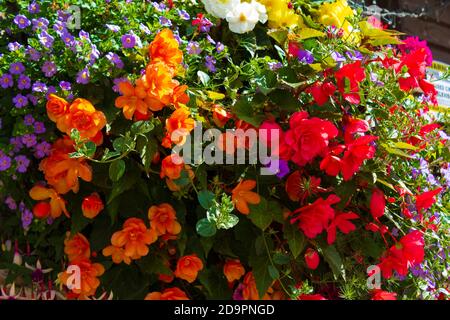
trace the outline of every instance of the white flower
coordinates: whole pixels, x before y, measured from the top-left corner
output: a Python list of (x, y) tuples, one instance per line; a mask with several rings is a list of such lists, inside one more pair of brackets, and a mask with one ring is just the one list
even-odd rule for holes
[(267, 22), (268, 18), (266, 7), (260, 3), (254, 0), (253, 0), (251, 4), (253, 5), (258, 12), (259, 14), (259, 22), (263, 23), (263, 24)]
[(214, 16), (218, 18), (225, 19), (227, 15), (232, 9), (234, 7), (240, 4), (240, 0), (202, 0), (205, 6), (206, 11)]
[(260, 19), (260, 14), (255, 3), (255, 1), (251, 3), (244, 2), (237, 5), (227, 14), (226, 19), (229, 23), (229, 27), (232, 32), (242, 34), (253, 30), (256, 25)]

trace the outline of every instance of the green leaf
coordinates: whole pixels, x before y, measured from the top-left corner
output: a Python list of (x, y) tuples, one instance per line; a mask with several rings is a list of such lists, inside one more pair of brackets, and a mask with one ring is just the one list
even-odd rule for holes
[(214, 221), (209, 221), (207, 218), (203, 218), (198, 221), (196, 225), (196, 230), (198, 234), (204, 237), (210, 237), (215, 235), (217, 231), (216, 226)]
[(273, 257), (272, 259), (274, 263), (281, 265), (284, 265), (289, 263), (290, 261), (290, 257), (286, 254), (280, 252), (276, 252)]
[(172, 273), (171, 269), (167, 266), (165, 265), (164, 260), (156, 255), (152, 254), (153, 255), (150, 254), (142, 258), (137, 261), (137, 264), (143, 273), (148, 274), (158, 274), (171, 275)]
[(345, 280), (346, 278), (344, 266), (341, 257), (339, 253), (336, 249), (334, 245), (330, 245), (332, 246), (327, 246), (326, 248), (322, 248), (322, 253), (326, 262), (327, 262), (332, 270), (334, 275), (336, 279), (340, 277), (341, 277)]
[(272, 38), (279, 44), (283, 46), (287, 39), (288, 35), (288, 31), (286, 30), (280, 30), (276, 29), (278, 30), (269, 30), (267, 34)]
[(275, 280), (279, 278), (280, 276), (278, 269), (272, 265), (270, 265), (269, 264), (268, 269), (269, 274), (273, 280)]
[(135, 135), (141, 134), (145, 134), (151, 132), (154, 128), (154, 124), (149, 121), (136, 121), (131, 127), (131, 132)]
[(245, 121), (255, 126), (255, 127), (259, 127), (262, 122), (265, 118), (265, 115), (257, 112), (255, 108), (258, 104), (253, 103), (252, 97), (248, 96), (241, 96), (237, 102), (232, 106), (232, 110), (235, 115), (240, 119)]
[(269, 257), (266, 255), (259, 255), (252, 254), (249, 259), (249, 263), (252, 268), (252, 270), (255, 280), (258, 293), (261, 299), (265, 294), (272, 283), (273, 279), (269, 272)]
[(147, 171), (150, 167), (152, 163), (153, 158), (155, 155), (158, 149), (158, 145), (156, 140), (153, 136), (149, 138), (140, 136), (137, 140), (136, 147), (140, 155), (143, 166)]
[(415, 150), (413, 151), (418, 150), (418, 147), (416, 147), (408, 143), (402, 142), (398, 142), (394, 143), (394, 145), (396, 148), (402, 149), (413, 150)]
[(318, 30), (311, 28), (302, 28), (299, 33), (299, 39), (301, 40), (310, 39), (308, 38), (322, 37), (326, 35), (322, 32)]
[(107, 203), (108, 205), (117, 197), (126, 191), (130, 189), (136, 184), (140, 174), (138, 171), (132, 170), (125, 176), (124, 176), (118, 181), (113, 184), (111, 192), (108, 197), (107, 199)]
[(287, 241), (292, 254), (294, 258), (297, 258), (302, 251), (303, 251), (307, 244), (305, 236), (300, 231), (296, 226), (291, 224), (288, 222), (286, 222), (284, 228), (284, 236)]
[(198, 72), (197, 70), (197, 75), (201, 83), (205, 86), (207, 86), (210, 80), (210, 76), (204, 72), (200, 70)]
[(109, 169), (109, 175), (110, 179), (114, 182), (116, 182), (124, 175), (126, 167), (125, 161), (121, 159), (119, 160), (117, 160), (111, 163)]
[(261, 197), (261, 200), (259, 204), (255, 205), (251, 204), (249, 205), (250, 209), (250, 213), (248, 216), (253, 223), (261, 229), (264, 230), (271, 224), (273, 219), (272, 214), (268, 209), (268, 204), (265, 198)]
[(124, 137), (119, 137), (113, 141), (113, 148), (118, 152), (123, 152), (127, 151), (126, 140)]
[(85, 156), (89, 158), (93, 158), (95, 154), (96, 150), (97, 147), (95, 143), (91, 141), (87, 141), (84, 145), (83, 148), (83, 152)]
[(208, 190), (203, 190), (198, 193), (198, 200), (200, 204), (204, 209), (208, 209), (212, 207), (213, 203), (213, 201), (215, 198), (215, 194)]

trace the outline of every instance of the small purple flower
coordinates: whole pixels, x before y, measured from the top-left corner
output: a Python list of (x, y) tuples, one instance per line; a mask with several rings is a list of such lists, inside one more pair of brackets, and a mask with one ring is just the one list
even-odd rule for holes
[(19, 50), (22, 46), (20, 43), (16, 42), (12, 42), (8, 44), (8, 50), (11, 52)]
[(11, 138), (10, 138), (9, 142), (14, 148), (13, 147), (13, 152), (16, 153), (20, 151), (23, 147), (23, 145), (20, 137), (13, 137)]
[(275, 71), (283, 67), (282, 63), (280, 62), (269, 62), (268, 65), (270, 70)]
[(152, 34), (151, 33), (150, 29), (145, 25), (142, 23), (139, 24), (139, 29), (144, 33), (148, 35)]
[(190, 15), (184, 10), (177, 9), (177, 12), (180, 17), (184, 20), (190, 20)]
[(18, 87), (20, 90), (29, 89), (31, 86), (31, 82), (29, 77), (23, 74), (21, 74), (18, 79)]
[(217, 42), (216, 47), (217, 52), (220, 53), (225, 49), (225, 47), (223, 43), (219, 42)]
[(207, 41), (212, 44), (215, 45), (216, 45), (216, 41), (208, 34), (206, 36)]
[(133, 48), (136, 44), (136, 37), (132, 34), (126, 34), (121, 37), (121, 41), (124, 48)]
[(88, 84), (90, 80), (90, 74), (88, 68), (85, 68), (83, 69), (77, 73), (77, 75), (76, 82), (80, 84)]
[(48, 96), (51, 94), (55, 94), (57, 91), (55, 87), (53, 86), (49, 86), (47, 91), (46, 93), (46, 97), (48, 100)]
[(359, 61), (363, 59), (364, 58), (362, 54), (358, 51), (350, 52), (352, 51), (347, 51), (346, 54), (349, 59), (353, 61)]
[(31, 94), (27, 94), (27, 97), (29, 101), (34, 106), (36, 106), (38, 102), (38, 98), (35, 96)]
[(2, 88), (7, 89), (5, 88), (13, 87), (14, 84), (12, 76), (9, 74), (5, 74), (0, 77), (0, 84)]
[(50, 61), (45, 61), (41, 69), (44, 73), (46, 77), (51, 77), (55, 75), (57, 71), (56, 65), (54, 62)]
[(120, 27), (116, 25), (111, 24), (107, 24), (105, 25), (110, 31), (115, 32), (115, 33), (120, 31)]
[(65, 44), (65, 45), (69, 47), (73, 47), (75, 44), (75, 40), (74, 36), (70, 34), (67, 30), (64, 30), (60, 37), (62, 37), (61, 38)]
[(39, 81), (36, 81), (32, 86), (32, 91), (35, 92), (40, 92), (42, 93), (47, 91), (47, 87), (46, 84)]
[(30, 46), (28, 46), (26, 50), (26, 54), (29, 55), (30, 59), (30, 60), (34, 61), (38, 61), (40, 59), (41, 55), (36, 49)]
[(21, 62), (16, 62), (18, 63), (13, 63), (10, 65), (9, 72), (12, 74), (17, 75), (21, 74), (25, 71), (25, 67), (24, 66)]
[(112, 52), (108, 52), (106, 55), (106, 58), (115, 65), (118, 69), (122, 69), (124, 67), (124, 63), (123, 62), (117, 54)]
[(37, 159), (41, 159), (49, 155), (51, 151), (51, 144), (45, 141), (43, 141), (35, 146), (34, 149), (35, 150), (34, 155)]
[(187, 50), (188, 54), (193, 55), (197, 55), (201, 53), (202, 51), (202, 50), (199, 43), (194, 41), (190, 41), (187, 45)]
[(37, 122), (34, 123), (34, 129), (36, 134), (42, 134), (46, 132), (45, 124), (42, 122), (37, 121)]
[(21, 137), (21, 139), (22, 143), (27, 147), (29, 148), (35, 146), (37, 142), (36, 136), (33, 134), (26, 134)]
[(277, 177), (281, 179), (287, 175), (290, 171), (288, 163), (286, 160), (279, 160), (279, 169), (277, 174), (276, 175)]
[(166, 10), (166, 5), (162, 2), (160, 3), (156, 2), (152, 2), (153, 7), (157, 10), (157, 11), (162, 12)]
[(16, 167), (17, 172), (21, 173), (25, 173), (27, 170), (30, 163), (30, 161), (26, 156), (20, 155), (15, 157), (17, 168)]
[(344, 56), (338, 52), (333, 52), (332, 51), (331, 56), (336, 62), (345, 62), (346, 60)]
[(48, 28), (49, 21), (46, 19), (42, 17), (37, 19), (32, 19), (32, 23), (33, 25), (32, 29), (33, 31), (40, 30), (47, 30)]
[(16, 210), (17, 208), (17, 204), (15, 200), (10, 196), (7, 196), (4, 202), (8, 207), (11, 210)]
[(35, 121), (34, 117), (30, 114), (26, 114), (28, 115), (25, 115), (24, 120), (24, 124), (28, 126), (34, 125), (33, 124)]
[(40, 43), (45, 47), (49, 49), (50, 48), (53, 46), (54, 39), (55, 38), (46, 32), (46, 31), (42, 31), (38, 36)]
[(60, 88), (65, 91), (70, 91), (71, 89), (71, 83), (66, 81), (61, 81), (59, 84)]
[(159, 22), (161, 26), (168, 27), (172, 26), (172, 24), (171, 20), (163, 16), (160, 16), (159, 18)]
[(30, 4), (29, 4), (28, 8), (28, 12), (34, 14), (35, 14), (40, 12), (40, 8), (39, 4), (36, 3), (36, 1), (34, 1)]
[(79, 35), (80, 39), (86, 40), (86, 41), (90, 42), (90, 34), (87, 32), (83, 30), (80, 30)]
[(216, 72), (216, 66), (215, 68), (216, 60), (211, 56), (206, 56), (205, 61), (205, 65), (207, 69), (211, 72)]
[(300, 62), (307, 64), (312, 64), (314, 61), (314, 57), (310, 51), (306, 50), (299, 50), (298, 54), (298, 58)]
[(29, 19), (23, 15), (17, 15), (14, 19), (14, 23), (21, 29), (23, 29), (31, 25), (31, 23)]
[(0, 171), (4, 171), (8, 170), (11, 166), (11, 158), (4, 154), (0, 151)]
[(25, 209), (22, 213), (21, 220), (23, 229), (26, 230), (28, 230), (33, 220), (33, 214), (29, 209)]
[(22, 108), (28, 105), (28, 101), (27, 97), (20, 94), (18, 94), (13, 98), (13, 102), (16, 108)]
[(67, 33), (66, 25), (65, 23), (61, 21), (57, 21), (53, 26), (54, 31), (60, 36), (62, 36), (66, 31)]

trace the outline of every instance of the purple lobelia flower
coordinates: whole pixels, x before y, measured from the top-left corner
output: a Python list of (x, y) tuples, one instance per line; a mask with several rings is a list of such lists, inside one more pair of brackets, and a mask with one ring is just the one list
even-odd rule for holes
[(25, 115), (24, 120), (24, 124), (28, 126), (34, 125), (33, 124), (35, 121), (34, 117), (30, 114), (26, 114), (28, 115)]
[(39, 81), (36, 81), (32, 86), (32, 91), (35, 92), (39, 92), (43, 93), (47, 91), (47, 88), (46, 84)]
[(187, 49), (188, 54), (193, 55), (197, 55), (201, 53), (202, 51), (202, 50), (199, 43), (195, 41), (190, 41), (187, 45), (186, 49)]
[(314, 61), (314, 57), (310, 51), (306, 50), (299, 50), (298, 55), (298, 60), (303, 63), (308, 64), (312, 64)]
[(9, 195), (10, 196), (7, 196), (4, 202), (8, 207), (11, 210), (16, 210), (17, 208), (17, 204), (15, 200)]
[(163, 2), (159, 3), (157, 2), (152, 2), (153, 7), (158, 11), (161, 12), (165, 11), (167, 7), (166, 6)]
[(124, 63), (123, 62), (117, 54), (112, 52), (108, 52), (106, 55), (106, 58), (115, 65), (118, 69), (122, 69), (124, 67)]
[(45, 141), (41, 142), (34, 146), (34, 155), (37, 159), (41, 159), (49, 155), (51, 151), (51, 144)]
[(66, 32), (68, 32), (65, 23), (61, 21), (57, 21), (53, 26), (53, 30), (60, 36), (61, 36)]
[(35, 14), (40, 12), (40, 8), (39, 4), (36, 3), (36, 1), (34, 1), (30, 4), (29, 4), (28, 8), (28, 12), (34, 14)]
[(4, 171), (8, 170), (11, 166), (11, 158), (6, 155), (0, 150), (0, 171)]
[(358, 61), (363, 60), (364, 57), (363, 56), (361, 53), (362, 52), (357, 51), (351, 52), (352, 51), (347, 51), (346, 54), (349, 59), (353, 61)]
[(29, 148), (35, 146), (37, 142), (36, 136), (33, 134), (26, 134), (21, 137), (21, 139), (22, 143), (27, 147)]
[(211, 72), (216, 72), (216, 68), (215, 63), (216, 65), (216, 60), (211, 56), (206, 56), (205, 61), (205, 65), (207, 69)]
[(16, 162), (16, 168), (17, 172), (21, 173), (25, 173), (27, 170), (30, 163), (30, 161), (26, 156), (22, 155), (19, 155), (14, 158), (14, 159)]
[(75, 46), (75, 40), (74, 36), (70, 34), (71, 33), (66, 30), (60, 35), (61, 39), (62, 39), (66, 46), (71, 48)]
[(23, 94), (18, 94), (13, 98), (13, 102), (16, 108), (22, 108), (28, 105), (28, 101), (27, 97), (22, 95)]
[(159, 18), (159, 22), (161, 26), (168, 27), (172, 26), (172, 24), (171, 20), (163, 16), (160, 16)]
[(61, 81), (59, 84), (60, 88), (65, 91), (70, 91), (71, 89), (71, 83), (66, 81)]
[(21, 220), (23, 229), (26, 230), (28, 230), (33, 220), (33, 214), (29, 209), (25, 209), (22, 213)]
[(332, 51), (331, 56), (336, 62), (345, 62), (346, 60), (344, 56), (338, 52), (333, 52)]
[(90, 80), (90, 74), (88, 68), (86, 67), (77, 73), (77, 75), (76, 82), (80, 84), (88, 84)]
[(11, 137), (9, 141), (9, 142), (14, 148), (13, 147), (13, 152), (17, 153), (18, 152), (23, 148), (23, 144), (20, 137)]
[(144, 33), (148, 35), (152, 34), (151, 33), (150, 29), (145, 25), (142, 23), (139, 24), (139, 29)]
[(30, 60), (34, 61), (38, 61), (40, 59), (41, 55), (36, 49), (30, 46), (28, 46), (26, 50), (26, 54), (28, 55)]
[(14, 84), (12, 76), (9, 74), (5, 74), (0, 77), (0, 84), (2, 88), (7, 89), (5, 88), (13, 87)]
[(34, 129), (36, 134), (42, 134), (46, 132), (46, 128), (44, 123), (38, 121), (34, 123)]
[(225, 49), (225, 47), (221, 42), (217, 42), (216, 47), (217, 52), (220, 53)]
[(125, 48), (133, 48), (136, 44), (136, 39), (135, 35), (131, 34), (126, 34), (121, 37), (122, 46)]
[(18, 87), (20, 90), (29, 89), (31, 86), (31, 82), (29, 77), (23, 74), (21, 74), (18, 79)]
[(22, 46), (20, 43), (16, 42), (12, 42), (8, 44), (8, 50), (11, 52), (19, 50)]
[(25, 70), (25, 69), (24, 65), (20, 62), (15, 62), (17, 63), (13, 63), (10, 65), (9, 72), (12, 74), (18, 75), (23, 73)]
[(111, 24), (107, 24), (105, 25), (110, 31), (115, 32), (115, 33), (120, 31), (120, 27), (116, 25)]
[(45, 61), (41, 69), (44, 73), (46, 77), (51, 77), (55, 75), (57, 71), (56, 65), (54, 62), (50, 61)]
[(190, 20), (190, 16), (189, 13), (188, 13), (184, 10), (177, 9), (177, 12), (178, 14), (182, 19), (188, 21), (186, 20)]
[(53, 46), (54, 38), (54, 37), (49, 34), (45, 31), (42, 31), (38, 36), (40, 43), (45, 47), (49, 49)]
[(38, 98), (35, 96), (31, 94), (27, 94), (27, 97), (29, 101), (30, 101), (33, 106), (36, 106), (38, 102)]
[(32, 23), (33, 25), (32, 30), (34, 31), (41, 30), (45, 30), (45, 32), (48, 28), (49, 21), (46, 19), (42, 17), (37, 19), (32, 19)]
[(89, 42), (91, 42), (90, 38), (90, 34), (87, 32), (83, 30), (80, 30), (79, 35), (80, 39), (85, 40)]
[(31, 23), (29, 19), (26, 16), (22, 15), (16, 15), (14, 19), (14, 23), (21, 29), (25, 29), (27, 27), (31, 25)]
[(275, 71), (283, 67), (282, 63), (280, 62), (269, 62), (268, 65), (270, 70)]

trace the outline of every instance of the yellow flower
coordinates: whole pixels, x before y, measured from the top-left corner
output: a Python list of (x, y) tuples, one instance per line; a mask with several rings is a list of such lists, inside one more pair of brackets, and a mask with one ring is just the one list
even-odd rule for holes
[(318, 22), (322, 23), (323, 25), (330, 26), (334, 26), (338, 28), (342, 28), (344, 34), (344, 38), (351, 42), (355, 43), (359, 41), (359, 37), (357, 33), (353, 29), (351, 23), (346, 19), (354, 16), (354, 12), (352, 8), (348, 5), (347, 0), (338, 0), (331, 3), (325, 3), (320, 6), (317, 13)]
[(290, 0), (260, 0), (259, 2), (263, 4), (267, 9), (269, 28), (280, 28), (284, 27), (293, 28), (299, 26), (303, 26), (303, 21), (301, 17), (295, 13), (294, 9), (290, 6)]

